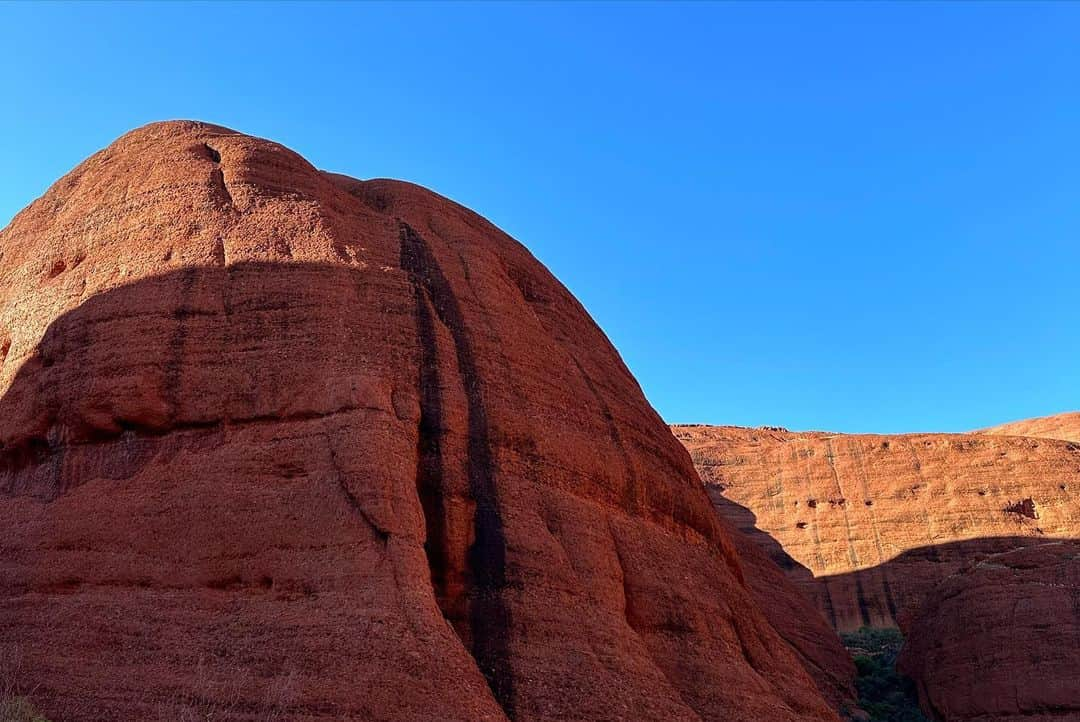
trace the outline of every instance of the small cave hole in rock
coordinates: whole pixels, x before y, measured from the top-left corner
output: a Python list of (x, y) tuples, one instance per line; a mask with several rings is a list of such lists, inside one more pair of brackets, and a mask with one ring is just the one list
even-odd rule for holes
[(52, 265), (47, 275), (50, 280), (58, 276), (66, 270), (67, 264), (61, 259), (57, 259)]
[(817, 500), (815, 499), (810, 499), (806, 502), (810, 508), (816, 508), (817, 506)]
[(873, 505), (873, 501), (871, 500), (865, 500), (864, 502), (865, 506), (870, 507), (874, 506)]
[(808, 526), (807, 522), (805, 522), (799, 521), (801, 522), (797, 522), (796, 526), (800, 529), (804, 529)]
[(219, 152), (208, 144), (203, 143), (206, 150), (209, 158), (215, 163), (221, 163), (221, 156)]

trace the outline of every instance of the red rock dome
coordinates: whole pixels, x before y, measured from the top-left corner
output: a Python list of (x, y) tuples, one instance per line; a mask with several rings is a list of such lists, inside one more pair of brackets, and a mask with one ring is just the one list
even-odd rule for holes
[(686, 453), (647, 402), (614, 348), (571, 295), (519, 244), (477, 215), (423, 188), (395, 181), (357, 181), (321, 172), (281, 145), (201, 123), (170, 121), (131, 132), (66, 175), (0, 233), (0, 560), (0, 652), (46, 714), (62, 720), (178, 719), (194, 710), (217, 719), (374, 720), (836, 720), (798, 656), (755, 604), (728, 534), (714, 512)]

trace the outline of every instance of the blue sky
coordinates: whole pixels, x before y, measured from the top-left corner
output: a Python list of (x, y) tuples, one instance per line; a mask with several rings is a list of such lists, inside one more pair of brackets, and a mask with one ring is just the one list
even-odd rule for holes
[(118, 5), (0, 4), (0, 226), (84, 157), (133, 127), (158, 119), (195, 117), (280, 141), (321, 167), (359, 177), (396, 177), (422, 183), (481, 212), (527, 245), (578, 296), (618, 347), (651, 401), (667, 420), (853, 431), (961, 430), (1080, 406), (1080, 4), (480, 4)]

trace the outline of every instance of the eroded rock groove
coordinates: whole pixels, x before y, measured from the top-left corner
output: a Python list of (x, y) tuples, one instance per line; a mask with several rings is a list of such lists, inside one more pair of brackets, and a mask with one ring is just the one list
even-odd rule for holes
[[(470, 495), (475, 503), (473, 527), (474, 541), (468, 552), (465, 580), (472, 654), (497, 700), (509, 718), (513, 719), (513, 681), (509, 658), (509, 610), (502, 597), (506, 582), (506, 545), (493, 476), (488, 423), (482, 393), (482, 382), (467, 334), (461, 308), (434, 254), (421, 236), (408, 224), (401, 222), (399, 228), (401, 247), (401, 267), (406, 271), (417, 290), (419, 319), (418, 330), (424, 361), (435, 361), (434, 320), (427, 309), (428, 299), (438, 319), (452, 335), (460, 379), (466, 396), (468, 416), (467, 469)], [(442, 512), (438, 480), (432, 477), (432, 466), (439, 466), (438, 430), (431, 428), (441, 413), (441, 404), (431, 402), (438, 394), (437, 379), (426, 378), (421, 370), (421, 402), (428, 405), (421, 413), (422, 477), (418, 482), (425, 514), (437, 516)], [(429, 554), (433, 579), (445, 572), (444, 550)], [(425, 522), (437, 535), (445, 532), (438, 520)]]

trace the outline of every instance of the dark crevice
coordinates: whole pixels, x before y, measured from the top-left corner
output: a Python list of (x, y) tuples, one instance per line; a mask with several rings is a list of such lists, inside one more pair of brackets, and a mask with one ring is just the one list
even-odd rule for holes
[(204, 143), (203, 145), (211, 161), (218, 165), (221, 161), (221, 157), (219, 152), (208, 144)]
[(181, 313), (190, 308), (196, 277), (198, 271), (194, 266), (182, 272), (179, 292), (180, 296), (177, 308), (177, 322), (169, 341), (168, 350), (168, 361), (166, 362), (163, 389), (165, 399), (171, 412), (169, 417), (176, 418), (180, 417), (180, 396), (181, 372), (188, 329), (185, 316)]
[(837, 628), (837, 617), (834, 604), (829, 586), (828, 580), (825, 580), (822, 585), (824, 593), (821, 595), (821, 599), (823, 607), (830, 624), (833, 628)]
[(214, 262), (217, 266), (224, 267), (227, 265), (227, 257), (224, 240), (221, 236), (215, 239), (215, 243), (212, 251), (212, 255)]
[(882, 587), (887, 607), (892, 621), (896, 623), (899, 613), (888, 577), (888, 572), (882, 569)]
[(870, 626), (870, 617), (868, 604), (863, 586), (861, 577), (856, 577), (856, 599), (859, 611), (862, 626)]
[[(514, 719), (514, 685), (509, 654), (510, 612), (502, 593), (506, 587), (506, 542), (496, 493), (487, 416), (482, 394), (483, 386), (459, 303), (435, 256), (422, 237), (408, 224), (399, 221), (400, 263), (417, 291), (418, 331), (424, 362), (437, 366), (433, 319), (426, 309), (428, 298), (437, 318), (450, 333), (455, 347), (457, 365), (467, 404), (468, 426), (467, 471), (470, 496), (475, 504), (473, 524), (474, 541), (467, 553), (464, 596), (468, 607), (468, 629), (472, 655), (497, 701), (510, 719)], [(422, 468), (418, 470), (418, 486), (425, 513), (437, 516), (445, 512), (439, 507), (445, 501), (434, 498), (442, 495), (441, 472), (431, 468), (440, 466), (439, 430), (432, 427), (441, 414), (441, 405), (433, 397), (438, 394), (438, 387), (431, 388), (433, 379), (421, 372), (421, 402), (427, 404), (421, 415)], [(443, 550), (429, 555), (433, 579), (445, 572)], [(434, 546), (438, 548), (443, 523), (437, 519), (425, 521), (435, 532)]]
[(461, 560), (462, 554), (452, 552), (446, 498), (450, 492), (444, 486), (442, 450), (443, 414), (435, 322), (432, 309), (426, 293), (420, 285), (414, 285), (418, 340), (420, 352), (418, 385), (420, 409), (417, 439), (417, 466), (415, 483), (425, 522), (425, 539), (424, 546), (436, 599), (442, 612), (461, 634), (460, 626), (465, 620), (457, 594), (460, 588), (460, 579), (451, 580), (451, 576), (459, 576), (452, 571)]
[(234, 206), (233, 198), (225, 180), (223, 170), (220, 165), (221, 161), (221, 157), (220, 153), (209, 145), (204, 143), (204, 147), (207, 153), (208, 159), (216, 165), (211, 172), (211, 182), (221, 202), (230, 208)]
[(376, 538), (380, 540), (385, 546), (391, 534), (374, 521), (349, 487), (344, 472), (339, 463), (332, 438), (327, 433), (325, 437), (329, 453), (332, 470), (333, 469), (338, 487), (350, 508), (362, 519), (371, 530)]

